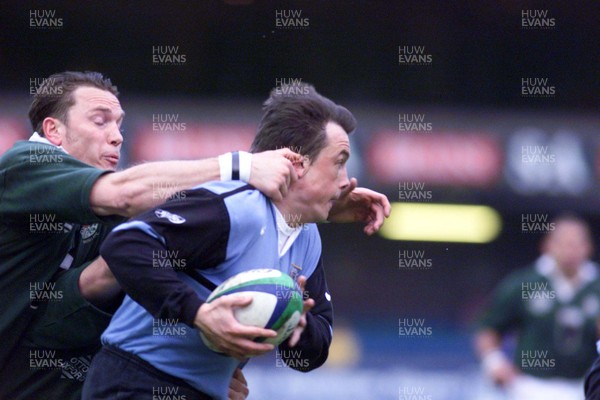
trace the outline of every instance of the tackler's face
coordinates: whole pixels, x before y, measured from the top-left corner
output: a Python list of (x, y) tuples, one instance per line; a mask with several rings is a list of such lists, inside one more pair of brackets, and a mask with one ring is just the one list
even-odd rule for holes
[(116, 96), (107, 91), (92, 87), (83, 86), (76, 89), (72, 94), (75, 101), (67, 113), (67, 119), (64, 124), (64, 132), (62, 136), (62, 145), (69, 154), (81, 161), (101, 169), (116, 170), (119, 159), (123, 137), (121, 131), (121, 125), (125, 114)]
[(338, 124), (334, 122), (328, 122), (325, 128), (327, 139), (327, 145), (322, 149), (314, 160), (305, 160), (302, 173), (295, 185), (294, 189), (296, 193), (299, 207), (301, 211), (300, 220), (304, 223), (326, 221), (334, 201), (338, 199), (343, 189), (349, 185), (346, 163), (350, 155), (350, 146), (347, 132)]

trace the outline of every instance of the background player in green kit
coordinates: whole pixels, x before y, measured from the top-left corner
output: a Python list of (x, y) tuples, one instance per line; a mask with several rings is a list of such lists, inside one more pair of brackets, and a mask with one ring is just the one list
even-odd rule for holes
[[(494, 382), (505, 387), (511, 399), (534, 400), (538, 399), (551, 400), (583, 399), (583, 379), (585, 372), (594, 361), (597, 330), (596, 322), (600, 313), (600, 283), (597, 265), (589, 261), (593, 251), (589, 228), (584, 221), (574, 216), (564, 216), (555, 220), (541, 245), (542, 254), (531, 267), (511, 274), (501, 283), (494, 294), (492, 305), (482, 319), (476, 338), (476, 349), (482, 360), (484, 370)], [(502, 338), (513, 331), (517, 336), (517, 343), (513, 361), (509, 360), (501, 350)]]
[[(67, 72), (51, 76), (34, 98), (30, 111), (30, 119), (35, 132), (29, 141), (18, 142), (0, 158), (0, 339), (0, 398), (78, 398), (90, 358), (99, 346), (99, 337), (121, 299), (120, 289), (102, 259), (98, 258), (98, 248), (104, 237), (116, 223), (162, 202), (152, 194), (152, 187), (168, 181), (173, 192), (207, 181), (223, 178), (221, 170), (232, 170), (232, 165), (222, 165), (228, 158), (147, 163), (115, 173), (123, 139), (120, 129), (124, 114), (117, 97), (116, 88), (99, 74)], [(271, 197), (282, 198), (290, 182), (296, 179), (291, 162), (301, 156), (285, 149), (252, 155), (250, 170), (241, 175), (249, 176), (249, 182)], [(380, 194), (354, 186), (338, 205), (335, 222), (365, 220), (367, 233), (377, 231), (389, 209), (387, 199)], [(237, 375), (233, 382), (241, 399), (247, 393), (242, 375)], [(239, 324), (234, 329), (241, 337), (248, 332)], [(260, 348), (260, 344), (246, 345)]]

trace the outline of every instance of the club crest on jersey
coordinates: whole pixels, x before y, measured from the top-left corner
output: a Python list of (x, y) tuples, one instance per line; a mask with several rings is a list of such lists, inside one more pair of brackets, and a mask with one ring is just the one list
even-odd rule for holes
[(91, 238), (92, 237), (96, 234), (98, 230), (99, 224), (93, 224), (91, 225), (83, 225), (80, 230), (80, 235), (81, 233), (82, 240), (86, 241), (86, 240)]
[(164, 218), (168, 219), (171, 223), (177, 224), (181, 224), (187, 221), (186, 220), (186, 219), (180, 216), (161, 209), (157, 209), (156, 211), (155, 209), (155, 215), (159, 218)]
[(289, 271), (288, 275), (290, 275), (294, 281), (297, 281), (298, 276), (301, 274), (302, 269), (303, 268), (298, 265), (294, 263), (291, 263), (291, 267), (293, 267), (289, 269)]

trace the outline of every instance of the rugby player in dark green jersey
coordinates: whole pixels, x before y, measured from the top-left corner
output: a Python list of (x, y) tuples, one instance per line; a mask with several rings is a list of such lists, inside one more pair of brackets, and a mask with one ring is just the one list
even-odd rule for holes
[[(117, 97), (117, 91), (110, 81), (97, 73), (64, 72), (47, 78), (35, 95), (29, 114), (35, 133), (29, 141), (18, 142), (0, 158), (0, 398), (23, 399), (37, 398), (58, 399), (78, 398), (91, 356), (99, 347), (99, 338), (121, 296), (119, 287), (102, 259), (98, 258), (98, 247), (104, 237), (117, 222), (161, 203), (171, 194), (210, 180), (229, 179), (237, 174), (272, 198), (277, 199), (285, 195), (289, 184), (296, 179), (292, 165), (300, 156), (286, 149), (252, 155), (251, 163), (241, 162), (238, 171), (235, 157), (222, 157), (203, 160), (147, 163), (116, 172), (123, 137), (120, 130), (124, 114)], [(329, 215), (333, 222), (365, 221), (365, 233), (371, 234), (380, 228), (391, 207), (384, 195), (362, 188), (357, 188), (355, 179)], [(239, 334), (238, 352), (254, 352), (261, 344), (246, 344), (244, 326), (238, 325), (233, 330)], [(232, 381), (232, 397), (243, 398), (247, 393), (243, 376), (238, 372)], [(159, 197), (152, 190), (159, 185), (163, 191)]]
[[(510, 274), (495, 291), (492, 303), (480, 322), (480, 329), (476, 337), (476, 350), (482, 358), (484, 370), (492, 380), (506, 388), (510, 399), (544, 400), (553, 399), (568, 400), (583, 399), (583, 376), (595, 358), (595, 344), (598, 336), (597, 323), (600, 312), (600, 277), (597, 265), (589, 260), (592, 254), (592, 242), (588, 225), (582, 220), (573, 216), (563, 216), (548, 225), (548, 232), (542, 243), (542, 255), (532, 267)], [(501, 350), (502, 338), (511, 333), (516, 334), (517, 342), (514, 356), (511, 361)]]

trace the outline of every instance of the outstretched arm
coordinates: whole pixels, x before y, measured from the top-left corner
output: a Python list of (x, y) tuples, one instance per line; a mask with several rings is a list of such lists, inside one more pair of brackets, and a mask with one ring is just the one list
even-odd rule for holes
[[(142, 164), (117, 172), (103, 175), (95, 182), (90, 195), (90, 203), (94, 212), (100, 216), (113, 215), (132, 216), (165, 202), (170, 196), (178, 192), (212, 180), (217, 180), (221, 178), (219, 161), (216, 157), (203, 160), (154, 162)], [(279, 200), (287, 194), (288, 186), (298, 178), (291, 162), (302, 157), (288, 149), (280, 149), (251, 155), (251, 171), (249, 175), (249, 183), (274, 200)]]

